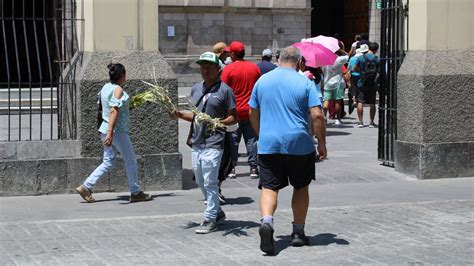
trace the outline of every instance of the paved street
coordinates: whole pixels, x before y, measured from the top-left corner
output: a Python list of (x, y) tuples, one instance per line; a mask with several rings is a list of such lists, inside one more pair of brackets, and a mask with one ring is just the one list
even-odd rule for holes
[[(391, 168), (381, 166), (376, 159), (377, 129), (353, 128), (354, 118), (348, 118), (344, 126), (339, 128), (328, 127), (328, 141), (329, 159), (317, 164), (317, 181), (310, 186), (311, 200), (306, 229), (312, 245), (299, 248), (289, 247), (292, 216), (290, 205), (291, 189), (281, 190), (278, 210), (275, 219), (275, 235), (277, 251), (276, 256), (263, 256), (259, 249), (258, 228), (259, 224), (257, 180), (250, 179), (244, 157), (239, 158), (238, 178), (224, 182), (223, 190), (228, 202), (224, 207), (228, 220), (221, 224), (218, 231), (207, 235), (195, 235), (194, 229), (202, 219), (201, 213), (204, 208), (201, 192), (191, 183), (189, 149), (184, 145), (179, 148), (183, 154), (183, 167), (186, 180), (184, 190), (151, 192), (153, 200), (148, 202), (128, 204), (128, 193), (98, 193), (94, 204), (83, 203), (78, 195), (52, 195), (29, 197), (0, 197), (0, 265), (128, 265), (132, 264), (195, 265), (209, 264), (222, 265), (266, 265), (365, 264), (473, 264), (474, 216), (474, 178), (464, 178), (428, 180), (416, 180), (398, 173)], [(188, 128), (186, 123), (180, 123), (180, 142), (185, 137)], [(244, 154), (245, 150), (242, 145), (240, 153)]]

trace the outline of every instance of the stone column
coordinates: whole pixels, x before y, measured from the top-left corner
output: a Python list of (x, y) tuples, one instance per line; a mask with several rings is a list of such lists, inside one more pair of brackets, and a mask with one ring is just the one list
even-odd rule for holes
[[(78, 117), (78, 136), (80, 147), (81, 160), (71, 166), (78, 173), (72, 179), (78, 182), (87, 175), (97, 164), (97, 157), (101, 156), (102, 150), (96, 129), (97, 95), (103, 85), (108, 82), (107, 64), (119, 62), (125, 66), (127, 73), (127, 81), (123, 88), (131, 96), (141, 92), (146, 88), (142, 81), (153, 82), (152, 72), (154, 67), (158, 83), (168, 89), (173, 99), (177, 104), (177, 80), (173, 72), (158, 50), (158, 0), (92, 0), (84, 2), (84, 8), (78, 7), (79, 17), (84, 19), (82, 41), (85, 52), (82, 67), (77, 79), (79, 104)], [(130, 111), (131, 124), (130, 134), (138, 160), (139, 176), (145, 189), (149, 190), (166, 189), (182, 189), (181, 170), (181, 156), (178, 151), (178, 131), (177, 122), (170, 119), (168, 115), (160, 106), (149, 104), (144, 107)], [(127, 190), (126, 175), (120, 159), (113, 173), (105, 178), (98, 187), (99, 190)]]
[(409, 10), (409, 51), (398, 74), (397, 107), (397, 123), (398, 135), (395, 148), (395, 170), (423, 179), (453, 177), (474, 176), (474, 32), (472, 12), (474, 8), (474, 2), (470, 0), (411, 0)]

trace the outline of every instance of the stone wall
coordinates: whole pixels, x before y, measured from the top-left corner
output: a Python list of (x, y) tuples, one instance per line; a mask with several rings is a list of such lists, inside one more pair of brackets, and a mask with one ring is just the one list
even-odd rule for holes
[[(129, 51), (131, 52), (119, 52), (85, 53), (82, 66), (77, 76), (77, 109), (78, 139), (69, 141), (52, 141), (0, 143), (0, 196), (30, 195), (74, 192), (74, 188), (82, 183), (93, 170), (101, 163), (102, 149), (96, 122), (98, 93), (104, 84), (108, 82), (107, 64), (111, 62), (119, 62), (125, 65), (127, 73), (127, 81), (123, 88), (132, 96), (146, 89), (141, 80), (152, 81), (152, 69), (154, 65), (158, 83), (168, 89), (173, 100), (177, 105), (177, 80), (173, 72), (159, 52)], [(130, 111), (131, 119), (131, 138), (137, 155), (140, 184), (143, 190), (182, 189), (182, 158), (178, 150), (178, 128), (177, 121), (171, 120), (166, 112), (158, 105), (146, 104), (144, 107)], [(95, 192), (104, 191), (128, 191), (127, 179), (122, 160), (119, 158), (113, 170), (105, 176), (94, 189)]]
[[(0, 196), (34, 195), (47, 194), (70, 193), (75, 193), (74, 188), (81, 184), (85, 179), (101, 162), (101, 157), (89, 157), (85, 158), (77, 157), (72, 158), (30, 160), (0, 161)], [(169, 190), (182, 189), (181, 172), (181, 156), (178, 152), (173, 154), (164, 154), (145, 156), (138, 156), (138, 164), (141, 189), (150, 191), (153, 190)], [(127, 179), (122, 160), (118, 159), (114, 168), (110, 173), (106, 174), (94, 188), (94, 192), (128, 191)]]
[[(111, 62), (120, 62), (125, 66), (127, 73), (127, 80), (124, 88), (130, 97), (147, 89), (142, 81), (153, 82), (152, 72), (154, 65), (157, 81), (163, 86), (168, 89), (173, 101), (177, 103), (177, 81), (173, 72), (159, 52), (149, 52), (133, 51), (131, 52), (115, 52), (87, 53), (84, 60), (83, 73), (80, 74), (79, 93), (80, 104), (79, 121), (79, 139), (81, 143), (81, 155), (86, 157), (101, 154), (102, 149), (96, 128), (97, 100), (97, 95), (104, 84), (108, 82), (107, 64)], [(130, 134), (136, 153), (140, 155), (145, 154), (172, 153), (178, 153), (177, 122), (171, 119), (165, 111), (158, 105), (148, 104), (141, 108), (130, 111)]]
[(474, 67), (474, 50), (446, 50), (444, 51), (409, 51), (398, 74), (397, 104), (397, 138), (395, 148), (395, 164), (396, 170), (422, 179), (431, 178), (474, 176), (474, 115)]
[[(225, 3), (221, 1), (160, 1), (159, 12), (159, 49), (165, 55), (197, 55), (212, 48), (213, 44), (222, 41), (228, 44), (233, 40), (245, 42), (247, 55), (259, 55), (265, 48), (277, 49), (285, 47), (310, 35), (310, 1), (229, 1)], [(169, 36), (168, 27), (174, 27), (174, 36)]]

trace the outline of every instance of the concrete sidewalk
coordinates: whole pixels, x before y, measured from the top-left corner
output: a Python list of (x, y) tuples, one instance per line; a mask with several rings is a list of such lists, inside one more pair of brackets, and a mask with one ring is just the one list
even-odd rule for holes
[[(310, 185), (311, 200), (305, 233), (311, 238), (311, 245), (299, 248), (290, 247), (292, 213), (291, 208), (291, 188), (280, 191), (278, 210), (275, 217), (275, 235), (277, 252), (276, 256), (265, 256), (260, 252), (258, 231), (259, 221), (257, 180), (250, 179), (245, 157), (239, 157), (238, 178), (224, 181), (223, 190), (228, 202), (223, 208), (227, 215), (227, 221), (220, 225), (218, 231), (207, 235), (194, 234), (195, 227), (202, 221), (203, 201), (201, 193), (191, 180), (189, 148), (184, 144), (189, 124), (180, 121), (180, 150), (183, 154), (184, 190), (151, 192), (153, 201), (128, 204), (128, 192), (94, 194), (98, 202), (91, 204), (83, 203), (78, 194), (28, 197), (0, 197), (0, 265), (128, 265), (132, 264), (161, 265), (230, 265), (275, 265), (356, 264), (454, 264), (466, 265), (473, 263), (474, 215), (474, 178), (428, 180), (417, 180), (398, 173), (391, 168), (381, 166), (376, 157), (377, 129), (354, 127), (354, 117), (349, 117), (341, 127), (328, 127), (328, 159), (317, 164), (317, 180)], [(246, 153), (242, 145), (239, 153)]]

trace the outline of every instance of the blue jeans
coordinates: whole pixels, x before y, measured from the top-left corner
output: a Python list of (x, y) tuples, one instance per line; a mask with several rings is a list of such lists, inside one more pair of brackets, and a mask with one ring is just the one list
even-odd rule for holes
[(247, 121), (242, 121), (238, 122), (239, 127), (236, 131), (232, 132), (232, 160), (234, 167), (237, 163), (238, 159), (238, 154), (239, 144), (241, 140), (242, 135), (243, 135), (246, 146), (248, 158), (248, 165), (252, 168), (257, 168), (258, 165), (257, 160), (257, 145), (258, 137), (254, 131), (249, 120), (245, 120)]
[[(103, 160), (102, 164), (97, 167), (85, 181), (83, 184), (87, 189), (92, 189), (97, 182), (108, 172), (113, 168), (116, 159), (117, 153), (120, 153), (123, 159), (126, 170), (128, 181), (128, 186), (131, 193), (134, 194), (138, 193), (140, 191), (140, 187), (138, 184), (137, 163), (136, 158), (130, 138), (128, 133), (114, 133), (113, 137), (112, 146), (104, 146)], [(106, 135), (101, 133), (101, 139), (104, 140)]]
[(192, 147), (192, 167), (195, 177), (197, 185), (198, 185), (207, 201), (207, 207), (204, 213), (204, 220), (215, 221), (220, 210), (220, 203), (218, 195), (219, 191), (219, 182), (218, 177), (221, 158), (224, 151), (220, 149), (208, 148), (201, 149), (201, 148)]

